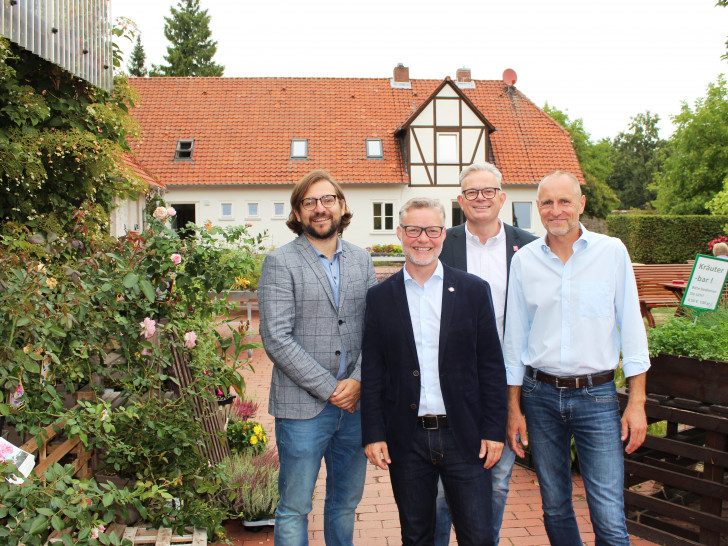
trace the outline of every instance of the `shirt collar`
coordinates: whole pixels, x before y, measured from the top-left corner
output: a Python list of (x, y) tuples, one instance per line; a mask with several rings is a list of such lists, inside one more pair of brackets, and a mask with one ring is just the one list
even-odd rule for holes
[[(341, 254), (343, 251), (341, 239), (337, 236), (337, 246), (333, 256), (332, 257)], [(326, 258), (328, 261), (328, 256), (322, 253), (307, 239), (306, 239), (309, 243), (318, 257), (322, 258)]]
[[(441, 261), (438, 258), (438, 264), (433, 274), (428, 281), (434, 277), (437, 277), (443, 280), (444, 276), (444, 269)], [(404, 282), (406, 283), (409, 281), (416, 282), (407, 271), (406, 266), (403, 266), (402, 270), (404, 275)]]
[[(505, 238), (505, 234), (504, 225), (502, 221), (498, 218), (499, 226), (499, 230), (497, 234), (486, 241), (486, 244), (491, 240), (499, 242)], [(473, 234), (468, 228), (468, 223), (466, 219), (465, 226), (465, 230), (466, 238), (472, 242), (475, 242), (482, 245), (478, 236)]]

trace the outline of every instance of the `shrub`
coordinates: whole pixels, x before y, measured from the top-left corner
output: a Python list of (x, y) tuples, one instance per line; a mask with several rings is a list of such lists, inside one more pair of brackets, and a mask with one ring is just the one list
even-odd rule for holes
[(278, 490), (279, 463), (277, 451), (267, 451), (259, 456), (249, 452), (236, 453), (224, 461), (228, 483), (233, 484), (229, 492), (232, 499), (232, 513), (248, 521), (255, 521), (274, 518), (277, 505), (280, 498)]
[(722, 307), (715, 311), (707, 311), (699, 313), (696, 321), (693, 317), (696, 313), (691, 310), (686, 310), (687, 317), (673, 317), (665, 323), (652, 329), (648, 333), (650, 356), (655, 356), (661, 353), (673, 354), (687, 356), (703, 360), (711, 360), (728, 361), (728, 308)]

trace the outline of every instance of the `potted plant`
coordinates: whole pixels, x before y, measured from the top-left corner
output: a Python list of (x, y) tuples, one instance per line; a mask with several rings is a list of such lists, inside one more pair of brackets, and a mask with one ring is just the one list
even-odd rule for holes
[(229, 496), (231, 500), (231, 515), (235, 518), (240, 518), (246, 527), (259, 527), (267, 525), (274, 525), (276, 508), (280, 497), (278, 491), (279, 460), (277, 452), (273, 450), (268, 450), (258, 455), (252, 450), (243, 450), (233, 454), (224, 461), (228, 482), (232, 485)]
[(728, 404), (728, 319), (728, 308), (720, 307), (715, 311), (700, 312), (696, 317), (694, 310), (685, 310), (684, 316), (674, 316), (665, 323), (649, 331), (648, 335), (651, 361), (652, 366), (647, 374), (647, 392), (697, 400), (712, 404)]

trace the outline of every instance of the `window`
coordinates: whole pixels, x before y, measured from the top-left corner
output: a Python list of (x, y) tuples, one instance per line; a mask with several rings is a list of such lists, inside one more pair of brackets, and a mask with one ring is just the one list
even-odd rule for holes
[(375, 202), (373, 205), (373, 227), (374, 231), (390, 231), (394, 230), (394, 205), (390, 202)]
[(383, 156), (382, 139), (366, 139), (366, 146), (367, 158), (382, 158)]
[(247, 204), (247, 217), (251, 217), (255, 218), (259, 216), (259, 204), (256, 202), (251, 202)]
[(532, 202), (513, 202), (512, 206), (513, 214), (513, 225), (516, 227), (527, 230), (532, 228), (531, 217)]
[(281, 202), (274, 202), (273, 205), (273, 216), (276, 217), (284, 217), (285, 215), (285, 203)]
[(308, 139), (291, 139), (291, 159), (306, 159), (308, 156)]
[(182, 140), (178, 140), (175, 155), (175, 160), (191, 160), (192, 156), (193, 148), (194, 144), (194, 140), (184, 140), (180, 139)]
[(441, 164), (448, 164), (458, 163), (459, 154), (458, 151), (458, 138), (457, 134), (451, 133), (437, 133), (437, 162)]
[(452, 225), (453, 227), (458, 225), (465, 224), (466, 219), (462, 210), (458, 202), (453, 200), (452, 205), (452, 213), (451, 211)]
[(222, 217), (226, 217), (228, 218), (232, 216), (232, 204), (230, 203), (221, 203), (221, 215)]

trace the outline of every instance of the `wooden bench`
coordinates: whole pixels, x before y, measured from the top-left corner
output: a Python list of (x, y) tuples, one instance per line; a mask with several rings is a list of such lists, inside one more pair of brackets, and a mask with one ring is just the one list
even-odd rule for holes
[(660, 284), (676, 280), (688, 281), (694, 264), (686, 263), (684, 264), (633, 264), (642, 316), (646, 318), (649, 326), (654, 328), (655, 322), (651, 310), (660, 307), (678, 307), (680, 303), (672, 292)]

